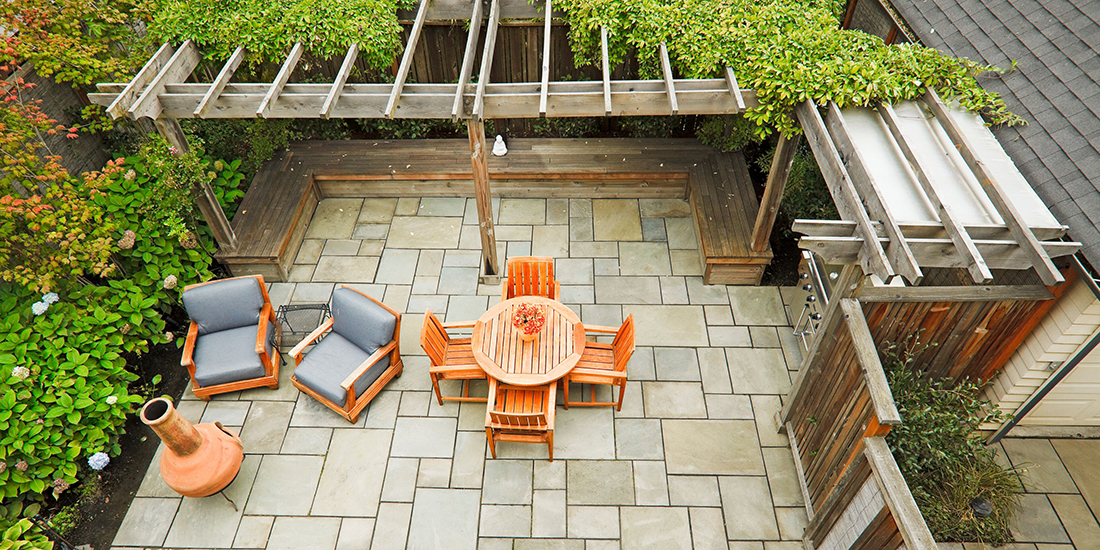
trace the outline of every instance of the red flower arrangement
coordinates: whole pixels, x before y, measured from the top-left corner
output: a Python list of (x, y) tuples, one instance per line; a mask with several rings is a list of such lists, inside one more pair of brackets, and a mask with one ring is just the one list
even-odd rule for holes
[(540, 305), (532, 303), (521, 303), (514, 311), (512, 319), (513, 326), (521, 331), (524, 336), (531, 337), (541, 331), (545, 324), (545, 316), (544, 307)]

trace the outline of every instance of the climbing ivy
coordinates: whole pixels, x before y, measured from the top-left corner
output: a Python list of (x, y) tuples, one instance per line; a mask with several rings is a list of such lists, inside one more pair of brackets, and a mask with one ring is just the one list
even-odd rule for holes
[(942, 55), (935, 50), (912, 44), (886, 45), (880, 38), (858, 31), (840, 30), (834, 3), (811, 0), (557, 0), (555, 7), (565, 10), (572, 49), (579, 64), (599, 63), (601, 25), (609, 30), (609, 53), (613, 63), (621, 61), (627, 52), (636, 49), (643, 77), (660, 78), (659, 44), (666, 43), (673, 66), (685, 78), (714, 78), (724, 66), (734, 67), (741, 86), (755, 90), (762, 106), (746, 113), (761, 137), (775, 128), (785, 133), (796, 131), (791, 113), (795, 106), (809, 98), (819, 102), (831, 100), (842, 106), (866, 105), (879, 100), (892, 102), (919, 96), (927, 85), (971, 110), (984, 110), (994, 123), (1022, 124), (1022, 119), (1009, 112), (997, 94), (980, 89), (974, 76), (994, 68)]
[(149, 25), (150, 35), (157, 41), (179, 43), (187, 39), (195, 39), (206, 58), (224, 60), (240, 45), (246, 49), (247, 59), (254, 63), (281, 63), (287, 51), (297, 42), (302, 42), (307, 52), (321, 59), (343, 56), (350, 44), (357, 43), (360, 48), (360, 57), (376, 69), (389, 65), (402, 47), (401, 28), (397, 16), (397, 9), (416, 6), (413, 0), (166, 0)]

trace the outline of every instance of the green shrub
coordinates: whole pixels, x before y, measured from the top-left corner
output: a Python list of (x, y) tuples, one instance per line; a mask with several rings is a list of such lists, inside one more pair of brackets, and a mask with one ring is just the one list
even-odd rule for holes
[(5, 518), (0, 518), (0, 528), (4, 528), (2, 538), (0, 538), (0, 550), (52, 550), (55, 546), (44, 534), (40, 533), (29, 519), (20, 519), (16, 521), (12, 521)]
[(751, 144), (760, 143), (765, 138), (757, 132), (757, 125), (742, 115), (729, 115), (727, 116), (712, 116), (704, 117), (698, 127), (696, 135), (701, 142), (712, 147), (725, 151), (733, 151), (740, 150)]
[[(981, 397), (981, 387), (967, 380), (956, 381), (924, 378), (918, 366), (913, 364), (910, 350), (891, 347), (884, 352), (884, 366), (903, 424), (893, 427), (887, 438), (895, 459), (930, 529), (937, 540), (951, 542), (977, 541), (1000, 545), (1013, 540), (1008, 528), (1022, 491), (1014, 470), (1006, 469), (995, 461), (992, 451), (985, 446), (977, 430), (982, 423), (1004, 421), (1004, 414)], [(970, 511), (969, 502), (979, 496), (993, 504), (994, 513), (984, 519)]]

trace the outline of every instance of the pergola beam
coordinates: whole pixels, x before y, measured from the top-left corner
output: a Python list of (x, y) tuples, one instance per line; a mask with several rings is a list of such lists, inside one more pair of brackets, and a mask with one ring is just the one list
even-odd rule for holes
[(388, 102), (384, 113), (387, 118), (393, 118), (404, 85), (410, 71), (417, 44), (426, 19), (427, 9), (430, 0), (421, 0), (417, 15), (409, 36)]
[[(604, 116), (605, 112), (601, 81), (550, 81), (546, 117)], [(485, 88), (482, 111), (488, 118), (539, 118), (541, 83), (488, 83)], [(659, 116), (668, 114), (668, 100), (664, 80), (624, 80), (611, 82), (611, 90), (617, 109), (612, 116)], [(680, 114), (735, 114), (740, 112), (730, 94), (723, 79), (676, 79), (676, 83)], [(412, 84), (405, 85), (400, 108), (394, 118), (447, 118), (451, 116), (455, 90), (455, 84)], [(329, 83), (287, 83), (277, 102), (269, 106), (268, 118), (320, 118), (320, 111), (331, 88)], [(334, 118), (382, 118), (393, 84), (346, 84), (330, 115)], [(229, 83), (203, 118), (253, 118), (270, 85), (262, 83)], [(166, 86), (165, 92), (159, 95), (164, 115), (179, 119), (194, 118), (193, 112), (201, 98), (209, 91), (210, 83), (177, 83)], [(89, 99), (95, 104), (110, 105), (126, 84), (98, 84), (100, 92), (89, 94)], [(746, 89), (743, 93), (749, 109), (759, 105), (754, 92)]]
[(1064, 277), (1051, 261), (1044, 248), (1023, 220), (1013, 203), (1005, 197), (1002, 187), (975, 153), (975, 149), (951, 115), (934, 89), (928, 87), (924, 96), (926, 103), (981, 185), (986, 194), (1020, 245), (1031, 259), (1033, 268), (1046, 285), (1054, 285), (1064, 281)]
[(727, 66), (724, 71), (724, 75), (728, 85), (729, 91), (740, 110), (743, 111), (746, 109), (746, 104), (739, 86), (734, 72), (731, 67)]
[(854, 144), (852, 131), (848, 126), (835, 102), (830, 101), (825, 121), (838, 148), (848, 152), (846, 166), (853, 183), (858, 191), (869, 214), (881, 222), (890, 240), (885, 249), (892, 265), (910, 284), (917, 285), (923, 276), (923, 272), (913, 255), (893, 213), (888, 206), (888, 201), (880, 194), (881, 184), (876, 184), (867, 168), (868, 164)]
[[(906, 139), (897, 115), (889, 104), (881, 103), (878, 107), (878, 112), (885, 123), (899, 148), (908, 162), (909, 166), (930, 202), (936, 209), (941, 222), (966, 262), (966, 267), (976, 283), (989, 283), (993, 276), (981, 254), (954, 211), (953, 206), (942, 201), (927, 171), (932, 162), (925, 158), (922, 152), (910, 146)], [(928, 122), (922, 118), (923, 123)]]
[(606, 26), (601, 26), (601, 42), (603, 89), (605, 116), (609, 116), (612, 112), (612, 104), (610, 78), (610, 69), (608, 39), (608, 32)]
[(242, 61), (245, 50), (243, 46), (239, 46), (231, 55), (217, 76), (207, 92), (200, 101), (193, 113), (196, 118), (200, 118), (204, 117), (231, 79), (235, 71)]
[(796, 135), (792, 137), (781, 135), (778, 141), (762, 198), (755, 222), (750, 242), (751, 249), (756, 252), (764, 252), (767, 248), (778, 210), (791, 167), (797, 152), (800, 136)]
[(547, 111), (549, 81), (550, 75), (551, 46), (552, 32), (551, 22), (552, 20), (552, 7), (551, 0), (546, 0), (545, 9), (542, 66), (539, 111), (540, 116), (545, 116)]
[(659, 44), (659, 50), (664, 79), (668, 96), (670, 111), (670, 115), (677, 115), (679, 110), (672, 70), (667, 48), (665, 43)]
[(483, 120), (486, 88), (490, 79), (491, 69), (498, 31), (500, 8), (500, 0), (492, 0), (487, 31), (477, 86), (472, 113), (473, 119), (477, 121)]
[(478, 1), (473, 1), (474, 6), (470, 21), (470, 25), (458, 81), (455, 92), (451, 115), (452, 120), (456, 121), (465, 116), (464, 99), (466, 87), (472, 74), (476, 47), (480, 32), (482, 20), (482, 3)]
[(857, 224), (857, 234), (861, 236), (865, 245), (860, 251), (859, 262), (865, 273), (874, 273), (884, 280), (888, 280), (894, 276), (895, 272), (878, 240), (871, 222), (855, 187), (815, 105), (808, 100), (796, 106), (796, 112), (809, 144), (814, 152), (831, 194), (841, 216), (846, 219), (855, 220)]
[(163, 67), (171, 59), (174, 52), (170, 44), (166, 42), (160, 46), (157, 52), (153, 55), (136, 75), (107, 107), (107, 112), (115, 119), (128, 114), (131, 105), (137, 99), (144, 87), (158, 75)]
[(201, 59), (197, 48), (193, 40), (186, 40), (154, 77), (150, 80), (149, 84), (136, 100), (130, 105), (128, 112), (131, 118), (136, 119), (144, 116), (155, 119), (160, 117), (162, 109), (159, 99), (159, 95), (169, 83), (180, 82), (186, 79), (198, 64)]
[(273, 105), (277, 102), (279, 97), (287, 83), (303, 52), (303, 46), (301, 42), (297, 42), (292, 48), (275, 79), (271, 84), (255, 112), (256, 116), (263, 118), (267, 118)]
[(343, 91), (350, 73), (354, 66), (358, 56), (359, 48), (357, 44), (353, 43), (349, 47), (342, 64), (320, 110), (320, 117), (324, 119), (329, 119), (333, 108), (338, 101)]

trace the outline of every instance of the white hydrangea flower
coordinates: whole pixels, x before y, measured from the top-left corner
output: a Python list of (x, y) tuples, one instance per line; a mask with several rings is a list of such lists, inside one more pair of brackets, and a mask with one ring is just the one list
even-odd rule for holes
[(105, 400), (108, 405), (113, 405), (117, 403), (118, 399), (119, 398), (115, 395), (111, 395), (105, 398)]
[(48, 293), (44, 294), (41, 301), (49, 305), (55, 303), (59, 301), (59, 295), (53, 291)]
[(32, 305), (32, 311), (35, 316), (39, 316), (46, 312), (49, 307), (48, 303), (39, 301)]
[(101, 451), (94, 454), (88, 459), (89, 466), (94, 470), (102, 470), (109, 464), (110, 460), (107, 454)]
[(17, 366), (12, 369), (11, 375), (21, 380), (25, 379), (30, 376), (30, 371), (27, 367), (23, 366)]

